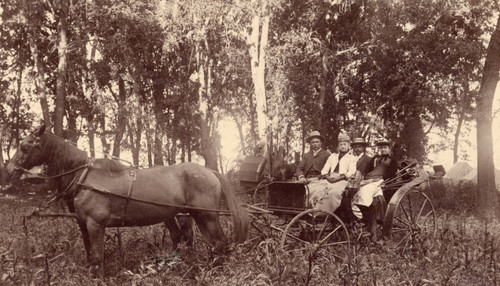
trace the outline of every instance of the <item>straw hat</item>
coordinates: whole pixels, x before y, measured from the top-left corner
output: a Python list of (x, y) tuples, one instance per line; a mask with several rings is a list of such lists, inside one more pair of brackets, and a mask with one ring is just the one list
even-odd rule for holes
[(340, 131), (339, 135), (338, 136), (338, 142), (349, 142), (350, 140), (350, 138), (348, 134), (344, 131)]
[(319, 131), (312, 131), (309, 135), (306, 140), (309, 144), (311, 140), (315, 138), (317, 138), (321, 140), (321, 142), (324, 142), (324, 138), (320, 133)]
[(361, 137), (356, 137), (356, 139), (355, 137), (351, 143), (351, 146), (356, 145), (361, 145), (365, 146), (370, 145)]

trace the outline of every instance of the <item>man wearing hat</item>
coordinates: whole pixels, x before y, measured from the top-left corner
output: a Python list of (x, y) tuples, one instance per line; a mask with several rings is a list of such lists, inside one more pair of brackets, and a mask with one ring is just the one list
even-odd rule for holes
[(365, 170), (364, 180), (361, 183), (362, 186), (352, 199), (353, 212), (355, 216), (366, 221), (370, 224), (370, 230), (374, 236), (374, 232), (377, 218), (383, 218), (384, 213), (383, 206), (385, 205), (385, 201), (381, 187), (382, 182), (386, 179), (393, 177), (396, 173), (398, 168), (397, 159), (391, 155), (390, 141), (384, 139), (377, 142), (376, 145), (378, 149), (378, 155), (374, 156)]
[(367, 173), (366, 171), (372, 159), (372, 157), (368, 156), (366, 153), (366, 148), (368, 144), (362, 137), (358, 137), (353, 139), (351, 143), (351, 147), (353, 151), (353, 155), (357, 158), (357, 162), (356, 169), (363, 175)]
[(296, 175), (300, 183), (307, 183), (319, 179), (321, 171), (327, 160), (330, 155), (329, 151), (322, 149), (324, 138), (318, 131), (312, 131), (306, 140), (310, 146), (310, 151), (304, 154), (302, 159), (297, 167)]

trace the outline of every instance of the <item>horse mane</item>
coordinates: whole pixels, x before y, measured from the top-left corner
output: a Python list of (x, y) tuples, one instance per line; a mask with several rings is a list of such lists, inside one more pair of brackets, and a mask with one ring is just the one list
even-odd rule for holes
[(126, 170), (129, 170), (131, 167), (123, 164), (116, 160), (104, 158), (99, 158), (101, 159), (95, 159), (93, 164), (91, 168), (101, 170), (106, 172), (109, 174), (117, 174), (121, 173)]
[[(77, 148), (74, 143), (65, 140), (51, 133), (45, 133), (43, 142), (44, 148), (49, 164), (55, 172), (75, 168), (82, 166), (88, 162), (89, 158), (86, 152)], [(103, 158), (101, 159), (95, 159), (91, 168), (101, 170), (105, 172), (109, 175), (113, 175), (121, 173), (126, 170), (130, 169), (131, 167), (124, 165), (116, 160)]]
[(88, 159), (88, 156), (86, 152), (79, 149), (71, 142), (69, 142), (53, 134), (45, 132), (41, 144), (45, 153), (46, 158), (53, 170), (67, 170), (70, 168), (74, 168), (85, 164)]

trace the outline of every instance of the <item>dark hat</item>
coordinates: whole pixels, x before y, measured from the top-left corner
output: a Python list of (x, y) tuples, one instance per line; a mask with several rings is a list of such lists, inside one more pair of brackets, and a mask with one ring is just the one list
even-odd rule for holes
[(391, 145), (390, 141), (384, 138), (382, 139), (377, 141), (376, 144), (378, 146), (385, 145), (389, 146)]
[(356, 139), (355, 137), (351, 143), (351, 147), (353, 145), (362, 145), (366, 146), (369, 144), (361, 137), (356, 137)]
[(306, 140), (309, 143), (312, 139), (317, 138), (318, 138), (323, 142), (324, 142), (324, 138), (320, 133), (319, 131), (312, 131), (309, 135)]

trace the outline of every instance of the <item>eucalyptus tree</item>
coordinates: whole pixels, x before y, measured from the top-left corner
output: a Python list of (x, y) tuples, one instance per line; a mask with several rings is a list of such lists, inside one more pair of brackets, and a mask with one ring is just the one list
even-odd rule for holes
[[(492, 107), (494, 95), (499, 81), (500, 65), (500, 16), (498, 18), (487, 49), (487, 53), (482, 74), (481, 84), (477, 101), (477, 112), (476, 116), (477, 130), (477, 160), (478, 182), (478, 210), (483, 218), (497, 218), (500, 213), (500, 208), (498, 198), (498, 190), (496, 190), (495, 177), (495, 170), (493, 158), (493, 153), (492, 120), (493, 120)], [(496, 8), (497, 14), (500, 10), (497, 3)]]

